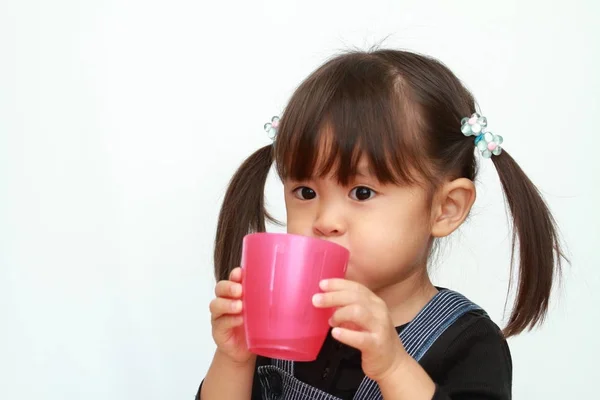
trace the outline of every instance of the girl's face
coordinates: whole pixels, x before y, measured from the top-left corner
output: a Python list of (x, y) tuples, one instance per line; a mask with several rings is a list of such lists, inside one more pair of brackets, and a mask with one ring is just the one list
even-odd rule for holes
[(347, 279), (359, 282), (376, 292), (403, 280), (417, 271), (422, 271), (426, 264), (431, 236), (431, 220), (429, 198), (425, 190), (417, 186), (404, 187), (391, 184), (382, 184), (369, 172), (368, 163), (360, 162), (356, 176), (348, 186), (341, 186), (334, 176), (303, 181), (284, 180), (288, 232), (328, 240), (346, 247), (350, 252), (350, 260), (347, 275)]

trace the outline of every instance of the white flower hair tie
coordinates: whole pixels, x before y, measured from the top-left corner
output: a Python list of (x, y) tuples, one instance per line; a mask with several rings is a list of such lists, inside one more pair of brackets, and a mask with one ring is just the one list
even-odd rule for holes
[(264, 130), (266, 131), (269, 138), (274, 141), (277, 135), (279, 124), (280, 119), (278, 116), (274, 116), (273, 118), (272, 116), (271, 122), (265, 124), (264, 126)]
[(487, 130), (487, 118), (476, 113), (472, 113), (471, 117), (464, 117), (461, 122), (461, 131), (466, 136), (475, 136), (474, 144), (480, 151), (484, 158), (489, 158), (493, 155), (499, 156), (502, 151), (501, 143), (502, 145), (503, 140), (502, 136), (493, 134)]

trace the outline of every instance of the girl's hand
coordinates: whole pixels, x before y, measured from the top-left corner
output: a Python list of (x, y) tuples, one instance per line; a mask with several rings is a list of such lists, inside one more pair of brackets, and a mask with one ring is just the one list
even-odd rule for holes
[(337, 307), (329, 323), (333, 327), (332, 336), (339, 341), (360, 350), (362, 354), (362, 368), (366, 376), (378, 382), (394, 372), (408, 356), (399, 338), (385, 302), (364, 286), (358, 283), (342, 279), (333, 279), (320, 282), (320, 287), (325, 293), (313, 296), (313, 304), (317, 307), (322, 308)]
[(243, 327), (243, 318), (241, 313), (243, 305), (241, 298), (242, 294), (242, 272), (241, 268), (236, 268), (230, 272), (229, 280), (219, 281), (215, 288), (216, 298), (210, 302), (210, 306), (212, 329), (212, 335), (217, 346), (217, 350), (230, 358), (233, 362), (242, 364), (251, 360), (254, 356), (247, 348), (245, 335)]

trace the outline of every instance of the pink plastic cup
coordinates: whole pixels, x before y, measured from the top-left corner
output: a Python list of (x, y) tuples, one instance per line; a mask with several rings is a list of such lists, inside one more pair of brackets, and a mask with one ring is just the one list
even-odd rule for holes
[(319, 282), (324, 279), (343, 278), (346, 272), (349, 256), (349, 251), (343, 247), (328, 241), (299, 235), (271, 233), (257, 233), (248, 235), (244, 239), (241, 265), (243, 273), (243, 309), (244, 323), (247, 345), (251, 352), (266, 357), (286, 360), (309, 361), (316, 359), (330, 328), (328, 321), (334, 310), (315, 308), (312, 303), (313, 294), (321, 292)]

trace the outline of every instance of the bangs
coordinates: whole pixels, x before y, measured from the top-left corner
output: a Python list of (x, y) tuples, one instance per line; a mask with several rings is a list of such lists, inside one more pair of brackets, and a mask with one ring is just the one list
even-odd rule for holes
[(292, 97), (282, 116), (275, 144), (275, 162), (280, 178), (301, 181), (317, 177), (335, 176), (340, 184), (347, 185), (357, 174), (360, 160), (368, 162), (369, 172), (382, 183), (409, 184), (417, 182), (418, 175), (427, 173), (422, 162), (425, 142), (418, 140), (419, 117), (410, 100), (408, 88), (403, 85), (398, 73), (387, 63), (373, 54), (353, 53), (335, 58), (318, 69), (301, 84)]

